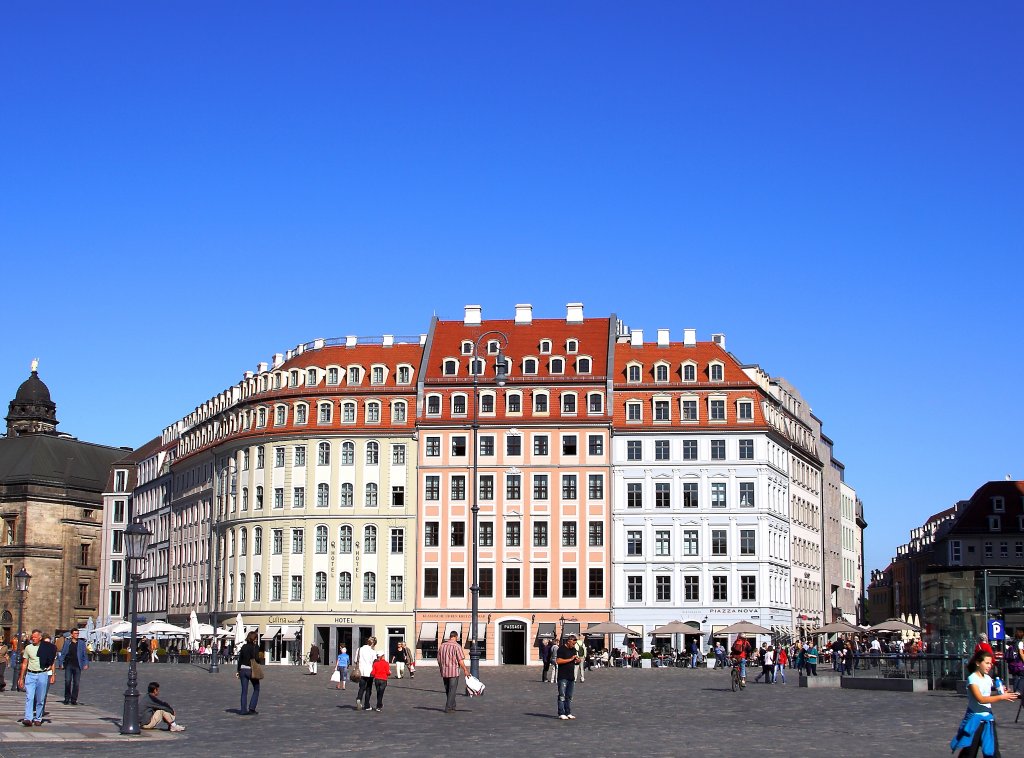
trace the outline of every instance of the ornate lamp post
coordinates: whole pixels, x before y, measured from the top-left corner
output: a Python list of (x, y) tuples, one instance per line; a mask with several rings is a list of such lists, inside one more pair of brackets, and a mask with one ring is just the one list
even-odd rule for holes
[(135, 519), (126, 529), (124, 534), (128, 568), (132, 585), (128, 596), (130, 603), (131, 630), (129, 658), (129, 674), (124, 699), (123, 715), (120, 733), (126, 735), (137, 735), (141, 733), (139, 721), (139, 693), (137, 686), (136, 650), (137, 646), (137, 604), (138, 582), (144, 570), (146, 559), (145, 555), (152, 532), (139, 519)]
[(31, 576), (24, 566), (14, 575), (15, 586), (18, 593), (19, 614), (18, 625), (18, 643), (20, 652), (23, 630), (23, 613), (25, 600), (28, 592)]
[(495, 369), (495, 384), (500, 387), (505, 385), (507, 374), (506, 358), (501, 349), (508, 347), (508, 336), (499, 331), (491, 330), (479, 335), (474, 343), (471, 372), (473, 377), (473, 406), (472, 429), (473, 456), (472, 461), (473, 503), (471, 508), (472, 518), (472, 571), (471, 598), (472, 602), (470, 640), (470, 672), (475, 677), (479, 676), (480, 649), (478, 643), (479, 589), (478, 536), (479, 494), (478, 460), (479, 454), (479, 376), (483, 367), (480, 365), (479, 348), (482, 342), (490, 336), (500, 337), (503, 344), (498, 351)]

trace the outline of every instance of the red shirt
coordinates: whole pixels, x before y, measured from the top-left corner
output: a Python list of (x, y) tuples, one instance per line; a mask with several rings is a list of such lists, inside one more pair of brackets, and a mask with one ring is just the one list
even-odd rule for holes
[(993, 649), (989, 643), (985, 642), (981, 642), (976, 645), (974, 652), (976, 654), (982, 650), (986, 652), (994, 657), (994, 653)]
[(744, 660), (749, 657), (751, 649), (749, 641), (745, 638), (741, 639), (737, 639), (732, 646), (732, 652), (734, 656)]
[(372, 670), (373, 679), (378, 679), (387, 680), (390, 675), (390, 666), (386, 658), (380, 657), (373, 663)]

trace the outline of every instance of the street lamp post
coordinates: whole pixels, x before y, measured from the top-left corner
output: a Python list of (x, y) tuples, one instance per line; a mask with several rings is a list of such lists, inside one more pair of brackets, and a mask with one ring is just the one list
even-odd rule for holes
[(124, 699), (123, 714), (120, 733), (126, 735), (139, 735), (141, 732), (139, 720), (139, 699), (136, 652), (137, 644), (137, 605), (138, 583), (144, 568), (146, 559), (145, 555), (152, 532), (139, 519), (135, 519), (125, 530), (124, 534), (128, 568), (132, 585), (128, 597), (130, 604), (131, 629), (129, 659), (129, 674)]
[(24, 604), (28, 593), (31, 576), (24, 566), (14, 575), (15, 585), (18, 595), (19, 610), (18, 629), (18, 643), (20, 652), (23, 630), (23, 618)]
[(480, 649), (478, 643), (479, 588), (478, 536), (479, 498), (478, 464), (479, 450), (479, 377), (481, 370), (479, 355), (479, 347), (484, 339), (491, 336), (500, 337), (503, 343), (498, 352), (495, 369), (495, 381), (497, 386), (501, 387), (505, 385), (507, 374), (506, 358), (501, 350), (508, 347), (508, 336), (499, 331), (492, 330), (479, 335), (474, 343), (471, 371), (473, 379), (473, 403), (472, 434), (473, 454), (472, 463), (473, 503), (471, 508), (472, 518), (472, 574), (471, 595), (470, 670), (474, 678), (479, 676)]

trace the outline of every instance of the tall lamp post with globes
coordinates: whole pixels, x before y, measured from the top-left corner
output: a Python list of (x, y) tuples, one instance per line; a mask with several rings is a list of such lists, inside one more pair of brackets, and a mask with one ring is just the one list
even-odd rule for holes
[(28, 593), (31, 576), (24, 566), (14, 575), (15, 586), (18, 593), (19, 614), (18, 623), (18, 649), (21, 650), (21, 646), (23, 631), (23, 618), (24, 604)]
[(499, 331), (491, 330), (478, 336), (474, 343), (471, 370), (473, 381), (473, 406), (472, 429), (473, 456), (472, 461), (473, 503), (471, 508), (472, 518), (472, 581), (471, 588), (470, 672), (475, 677), (479, 676), (480, 649), (478, 642), (479, 591), (478, 532), (479, 502), (478, 460), (479, 454), (479, 377), (482, 372), (479, 350), (481, 343), (489, 337), (500, 338), (502, 343), (498, 350), (495, 367), (495, 382), (498, 387), (504, 387), (507, 376), (506, 358), (502, 350), (508, 347), (508, 336)]
[(132, 583), (128, 597), (130, 604), (131, 631), (129, 657), (129, 674), (124, 699), (123, 714), (120, 733), (126, 735), (139, 735), (141, 731), (139, 721), (139, 699), (136, 652), (137, 646), (137, 605), (138, 583), (144, 570), (146, 559), (145, 555), (152, 532), (139, 519), (135, 519), (125, 530), (124, 536), (129, 575)]

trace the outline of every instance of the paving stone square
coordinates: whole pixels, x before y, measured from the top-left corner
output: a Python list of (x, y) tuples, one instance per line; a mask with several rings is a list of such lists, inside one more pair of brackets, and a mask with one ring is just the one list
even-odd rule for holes
[[(196, 756), (273, 755), (282, 758), (315, 754), (413, 756), (491, 756), (552, 754), (574, 756), (896, 756), (906, 758), (945, 756), (965, 707), (965, 698), (946, 691), (918, 694), (799, 688), (793, 671), (786, 685), (749, 684), (745, 692), (731, 692), (727, 671), (660, 669), (602, 669), (588, 672), (585, 683), (577, 683), (573, 706), (577, 721), (559, 721), (556, 716), (556, 686), (540, 682), (539, 668), (483, 668), (480, 674), (488, 689), (480, 698), (459, 697), (457, 713), (445, 715), (443, 685), (434, 666), (422, 661), (415, 679), (390, 680), (382, 712), (354, 710), (355, 690), (335, 691), (328, 668), (311, 677), (303, 667), (268, 667), (257, 716), (239, 716), (239, 689), (232, 664), (213, 675), (195, 665), (140, 664), (140, 689), (153, 679), (161, 683), (161, 695), (175, 706), (187, 732), (117, 736), (127, 675), (124, 663), (94, 664), (84, 676), (81, 707), (62, 706), (59, 696), (48, 701), (49, 722), (39, 729), (17, 725), (25, 696), (9, 691), (0, 694), (0, 758), (39, 758), (52, 755), (127, 756), (175, 755)], [(1017, 705), (1005, 704), (996, 708), (1003, 756), (1020, 755), (1024, 747), (1024, 720), (1014, 725)]]

